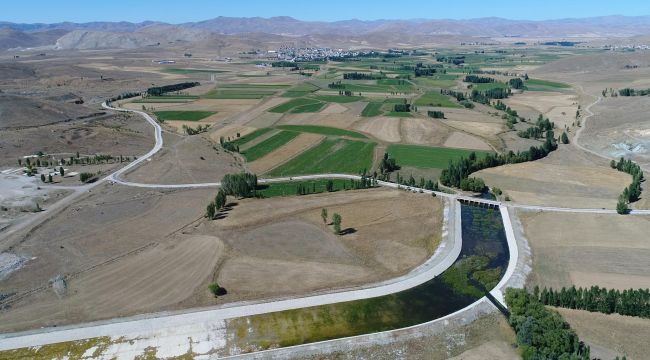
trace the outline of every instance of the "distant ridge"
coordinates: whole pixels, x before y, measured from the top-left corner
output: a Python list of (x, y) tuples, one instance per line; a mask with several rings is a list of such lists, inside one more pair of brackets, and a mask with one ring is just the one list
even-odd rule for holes
[[(210, 37), (205, 33), (224, 35), (264, 34), (315, 39), (354, 39), (359, 42), (367, 38), (381, 43), (381, 37), (410, 39), (414, 41), (430, 40), (435, 37), (492, 38), (514, 37), (529, 38), (583, 38), (587, 39), (631, 37), (650, 34), (650, 16), (626, 16), (615, 15), (589, 18), (573, 18), (541, 21), (515, 20), (493, 17), (461, 20), (438, 19), (376, 20), (367, 21), (354, 19), (330, 22), (318, 21), (303, 21), (287, 16), (266, 18), (260, 17), (217, 17), (208, 20), (178, 24), (169, 24), (153, 21), (136, 23), (126, 22), (97, 22), (79, 23), (65, 22), (49, 24), (25, 24), (0, 21), (0, 49), (19, 47), (42, 46), (44, 42), (54, 45), (51, 36), (42, 36), (46, 32), (62, 36), (75, 31), (73, 38), (63, 39), (66, 44), (78, 43), (86, 48), (122, 46), (135, 47), (158, 42), (161, 35), (164, 42), (171, 36), (160, 33), (152, 35), (150, 29), (177, 29), (182, 35), (183, 41), (194, 41), (192, 34), (197, 35), (202, 41)], [(88, 42), (79, 42), (85, 38), (95, 38), (96, 46)], [(102, 37), (110, 38), (107, 44), (102, 43)]]
[(504, 36), (508, 35), (535, 36), (575, 36), (587, 34), (599, 34), (603, 36), (628, 36), (650, 34), (650, 16), (629, 16), (613, 15), (609, 16), (582, 18), (570, 18), (538, 21), (528, 20), (515, 20), (493, 17), (460, 20), (442, 19), (372, 20), (368, 21), (355, 19), (329, 22), (319, 21), (303, 21), (287, 16), (266, 18), (260, 17), (225, 17), (221, 16), (202, 21), (177, 24), (169, 24), (153, 21), (147, 21), (138, 23), (124, 22), (95, 22), (81, 23), (65, 22), (48, 24), (40, 23), (29, 24), (6, 22), (0, 22), (0, 28), (6, 27), (23, 32), (37, 32), (47, 30), (81, 30), (111, 32), (133, 32), (145, 27), (157, 24), (202, 29), (223, 34), (236, 34), (256, 32), (283, 35), (335, 34), (340, 35), (362, 34), (390, 29), (405, 31), (417, 35), (440, 33), (455, 35), (486, 36)]

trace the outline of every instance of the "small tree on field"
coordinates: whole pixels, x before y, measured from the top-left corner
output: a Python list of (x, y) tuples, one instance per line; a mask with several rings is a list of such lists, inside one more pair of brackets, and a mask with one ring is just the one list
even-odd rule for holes
[(332, 180), (327, 180), (326, 183), (326, 189), (328, 192), (332, 192), (334, 189), (334, 184)]
[(222, 209), (226, 204), (227, 200), (227, 197), (223, 189), (220, 189), (215, 198), (215, 202), (216, 209), (217, 211)]
[(45, 176), (46, 175), (42, 174), (40, 176), (42, 182), (45, 182)]
[(629, 210), (628, 205), (626, 199), (622, 196), (620, 196), (618, 201), (617, 204), (616, 209), (618, 214), (627, 214)]
[(328, 216), (328, 212), (326, 208), (322, 208), (321, 213), (321, 217), (324, 223), (327, 223)]
[(207, 206), (206, 211), (206, 217), (211, 220), (215, 218), (216, 212), (216, 206), (214, 202), (210, 202)]
[(215, 296), (213, 297), (217, 297), (222, 294), (223, 294), (223, 288), (222, 288), (216, 283), (212, 283), (208, 285), (208, 287), (209, 291)]
[(341, 228), (342, 216), (337, 213), (335, 213), (332, 218), (333, 225), (334, 229), (334, 233), (338, 235), (339, 234), (341, 233)]
[(569, 143), (569, 139), (567, 134), (565, 133), (567, 132), (563, 132), (561, 136), (561, 141), (563, 144), (567, 144)]

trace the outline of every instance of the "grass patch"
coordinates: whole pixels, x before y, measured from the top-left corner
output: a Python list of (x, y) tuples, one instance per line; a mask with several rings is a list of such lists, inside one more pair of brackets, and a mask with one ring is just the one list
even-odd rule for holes
[(164, 73), (176, 74), (187, 75), (192, 74), (215, 73), (220, 73), (229, 72), (225, 70), (207, 69), (203, 69), (181, 68), (165, 68), (160, 71)]
[(424, 87), (435, 88), (450, 88), (454, 86), (456, 82), (457, 75), (449, 74), (441, 74), (441, 76), (450, 77), (450, 79), (439, 77), (418, 77), (413, 81), (420, 86)]
[(351, 96), (331, 95), (318, 95), (313, 97), (316, 99), (324, 102), (337, 103), (349, 103), (363, 100), (363, 97), (357, 96)]
[(349, 180), (342, 179), (318, 179), (316, 180), (300, 181), (263, 184), (258, 185), (256, 193), (265, 198), (285, 196), (292, 196), (297, 195), (298, 186), (303, 186), (311, 193), (321, 193), (326, 192), (326, 184), (328, 180), (332, 181), (333, 185), (333, 191), (338, 191), (352, 187), (351, 186)]
[(248, 84), (244, 83), (241, 84), (237, 83), (231, 84), (223, 84), (219, 86), (219, 89), (247, 89), (256, 91), (257, 90), (280, 90), (289, 88), (292, 85), (286, 84), (260, 84), (252, 83)]
[(304, 96), (314, 92), (320, 89), (319, 87), (311, 83), (307, 82), (303, 82), (288, 89), (282, 96), (284, 97), (288, 97), (292, 98)]
[(375, 81), (375, 84), (367, 84), (362, 82), (366, 82), (369, 80), (343, 80), (342, 83), (344, 85), (344, 89), (351, 91), (354, 93), (366, 92), (377, 93), (411, 93), (415, 91), (413, 84), (407, 81), (403, 84), (399, 85), (381, 84), (379, 82), (388, 81), (394, 81), (397, 79), (381, 79)]
[(462, 157), (467, 158), (471, 152), (476, 152), (477, 156), (483, 156), (490, 152), (461, 149), (421, 146), (417, 145), (391, 144), (386, 151), (395, 158), (398, 164), (404, 166), (411, 166), (419, 168), (436, 168), (443, 169), (448, 167), (450, 161), (455, 161)]
[(295, 138), (300, 133), (289, 131), (282, 131), (278, 133), (253, 146), (246, 150), (240, 153), (245, 157), (247, 161), (253, 161), (260, 158), (264, 156), (285, 144)]
[(149, 96), (145, 98), (133, 101), (133, 103), (181, 103), (190, 102), (198, 99), (198, 96), (184, 95), (171, 95), (167, 96)]
[(198, 121), (217, 113), (213, 111), (156, 111), (154, 113), (157, 118), (164, 121), (169, 120), (195, 121)]
[(544, 80), (536, 79), (529, 79), (525, 81), (525, 85), (529, 91), (553, 91), (570, 88), (570, 85), (563, 83)]
[(391, 111), (386, 115), (389, 116), (394, 117), (409, 118), (414, 116), (409, 112), (399, 112)]
[(359, 141), (354, 141), (342, 139), (326, 139), (314, 147), (302, 153), (288, 162), (270, 171), (267, 175), (274, 176), (284, 176), (325, 173), (342, 173), (357, 174), (364, 169), (369, 169), (372, 165), (375, 143)]
[(354, 138), (364, 139), (368, 137), (360, 133), (344, 129), (323, 126), (313, 125), (278, 125), (277, 128), (284, 130), (299, 132), (303, 132), (319, 134), (323, 135), (336, 136), (344, 136)]
[(240, 146), (248, 142), (273, 130), (272, 128), (263, 128), (255, 130), (251, 133), (241, 137), (231, 142), (234, 144)]
[(237, 89), (215, 89), (210, 91), (203, 95), (204, 98), (211, 99), (260, 99), (264, 97), (274, 95), (277, 91), (269, 90)]
[(295, 91), (289, 90), (285, 92), (280, 96), (287, 98), (296, 98), (305, 96), (311, 94), (311, 92), (303, 91)]
[(383, 114), (383, 112), (381, 109), (383, 104), (382, 103), (370, 102), (365, 107), (361, 113), (362, 118), (363, 117), (370, 117), (379, 116)]
[(497, 88), (507, 88), (507, 84), (499, 82), (495, 82), (493, 83), (484, 83), (472, 84), (472, 89), (475, 89), (479, 91), (484, 91)]
[(448, 96), (435, 91), (430, 91), (432, 92), (427, 92), (416, 100), (415, 99), (414, 106), (433, 106), (442, 107), (457, 108), (461, 107), (459, 104), (452, 100), (452, 98)]
[(280, 113), (294, 113), (315, 112), (319, 111), (325, 104), (315, 99), (307, 98), (297, 98), (288, 101), (273, 108), (269, 110), (269, 112)]
[(289, 112), (294, 113), (311, 113), (320, 111), (325, 105), (326, 104), (322, 103), (318, 102), (318, 103), (307, 104), (295, 107)]

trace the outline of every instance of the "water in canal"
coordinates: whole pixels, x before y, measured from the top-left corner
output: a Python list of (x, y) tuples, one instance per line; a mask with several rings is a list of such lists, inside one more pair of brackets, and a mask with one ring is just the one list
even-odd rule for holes
[(506, 238), (499, 210), (461, 205), (463, 242), (461, 253), (453, 265), (436, 278), (406, 291), (380, 297), (253, 316), (229, 320), (227, 325), (229, 348), (257, 350), (277, 346), (288, 346), (400, 328), (427, 322), (454, 312), (478, 300), (498, 283), (505, 271), (509, 257)]

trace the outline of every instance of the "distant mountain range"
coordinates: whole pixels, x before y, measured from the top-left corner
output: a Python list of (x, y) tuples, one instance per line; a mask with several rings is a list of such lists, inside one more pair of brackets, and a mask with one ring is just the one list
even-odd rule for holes
[[(587, 40), (597, 38), (629, 37), (650, 34), (650, 16), (611, 16), (574, 19), (565, 19), (538, 21), (514, 20), (493, 17), (463, 20), (439, 19), (381, 20), (365, 21), (356, 19), (331, 22), (303, 21), (284, 16), (267, 18), (255, 17), (249, 18), (219, 17), (203, 21), (178, 24), (169, 24), (151, 21), (137, 23), (125, 22), (99, 22), (77, 23), (67, 22), (48, 24), (24, 24), (0, 21), (0, 49), (53, 45), (58, 42), (58, 48), (130, 48), (178, 40), (193, 42), (214, 39), (224, 40), (231, 36), (241, 36), (252, 33), (273, 35), (301, 39), (306, 42), (332, 40), (371, 45), (386, 45), (395, 39), (404, 44), (423, 41), (427, 43), (435, 42), (436, 37), (456, 39), (519, 37), (524, 38), (583, 38)], [(173, 29), (174, 34), (165, 34)]]

